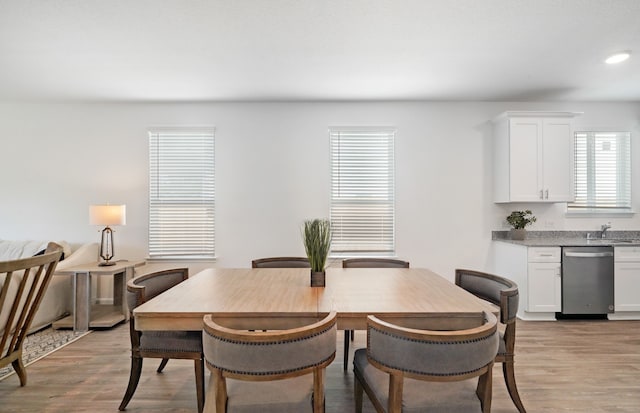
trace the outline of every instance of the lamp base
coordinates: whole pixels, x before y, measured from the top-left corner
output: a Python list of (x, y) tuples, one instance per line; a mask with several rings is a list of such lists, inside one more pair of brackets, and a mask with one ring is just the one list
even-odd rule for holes
[(116, 262), (114, 261), (103, 261), (98, 263), (98, 266), (102, 267), (103, 266), (111, 266), (116, 265)]

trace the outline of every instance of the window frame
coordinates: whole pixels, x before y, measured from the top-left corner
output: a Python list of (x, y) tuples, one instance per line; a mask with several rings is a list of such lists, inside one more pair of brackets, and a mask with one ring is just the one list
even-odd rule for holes
[[(627, 181), (628, 191), (628, 206), (621, 206), (607, 207), (596, 204), (590, 204), (586, 203), (582, 206), (576, 205), (575, 201), (566, 204), (567, 216), (580, 217), (604, 217), (609, 216), (613, 217), (630, 216), (634, 214), (633, 206), (632, 167), (632, 135), (630, 131), (626, 130), (618, 130), (614, 128), (607, 129), (601, 128), (589, 128), (591, 129), (579, 130), (574, 131), (574, 177), (575, 181), (574, 186), (574, 194), (578, 199), (578, 192), (580, 188), (578, 184), (579, 180), (578, 178), (580, 157), (578, 153), (578, 139), (579, 135), (585, 135), (588, 140), (591, 136), (594, 140), (597, 135), (615, 134), (617, 139), (626, 138), (627, 153), (622, 155), (626, 158), (621, 160), (627, 164), (620, 164), (620, 154), (617, 154), (617, 158), (615, 166), (616, 172), (616, 185), (620, 185), (620, 181)], [(594, 178), (587, 177), (582, 179), (587, 181), (584, 185), (591, 188), (586, 189), (586, 197), (591, 197), (590, 193), (595, 190), (593, 185), (595, 185)], [(587, 170), (581, 174), (593, 175), (598, 172), (589, 163), (581, 168)], [(587, 158), (594, 155), (589, 148), (596, 143), (586, 142), (587, 148), (585, 151)], [(626, 175), (621, 180), (621, 174)], [(622, 171), (623, 167), (627, 171)]]
[[(356, 257), (396, 257), (396, 245), (395, 232), (396, 228), (395, 187), (395, 144), (397, 132), (397, 128), (389, 126), (333, 126), (329, 127), (330, 155), (330, 212), (329, 217), (332, 227), (332, 240), (330, 256), (335, 258)], [(357, 182), (352, 182), (352, 195), (342, 197), (338, 196), (341, 189), (337, 187), (344, 183), (338, 179), (341, 175), (339, 163), (344, 164), (344, 156), (336, 157), (341, 153), (336, 138), (341, 134), (346, 138), (354, 139), (355, 135), (370, 136), (377, 135), (386, 136), (387, 142), (375, 145), (379, 149), (386, 146), (386, 152), (383, 156), (387, 160), (380, 172), (384, 169), (384, 179), (370, 187), (368, 194), (366, 189), (357, 186)], [(363, 210), (363, 215), (376, 216), (380, 217), (382, 224), (377, 232), (371, 228), (376, 226), (365, 220), (365, 226), (360, 229), (360, 235), (366, 235), (368, 229), (370, 237), (362, 238), (363, 242), (347, 247), (347, 243), (351, 242), (358, 231), (349, 229), (349, 224), (359, 225), (353, 221), (346, 221), (347, 225), (336, 223), (340, 218), (358, 210), (358, 202)], [(370, 178), (375, 174), (370, 171), (365, 171), (364, 175)], [(363, 201), (362, 197), (369, 195), (371, 202)], [(365, 155), (361, 155), (364, 162), (372, 160)], [(375, 210), (381, 212), (370, 212), (365, 209)], [(383, 216), (389, 217), (386, 221)], [(342, 237), (341, 241), (336, 237)]]
[[(148, 127), (149, 174), (148, 191), (148, 260), (195, 261), (212, 261), (216, 259), (215, 228), (216, 187), (215, 174), (215, 126), (174, 126), (170, 127)], [(181, 196), (169, 195), (164, 197), (159, 195), (162, 186), (161, 171), (162, 163), (159, 144), (162, 138), (167, 139), (165, 145), (173, 145), (176, 149), (180, 140), (191, 139), (190, 147), (179, 147), (186, 152), (181, 153), (168, 150), (163, 154), (170, 157), (164, 160), (165, 174), (174, 173), (170, 176), (175, 182), (166, 182), (166, 190), (177, 190)], [(168, 241), (163, 248), (162, 226), (175, 231), (181, 231), (179, 241)], [(199, 227), (184, 232), (179, 222), (186, 219), (191, 224), (196, 217)], [(181, 213), (171, 212), (165, 213), (166, 219), (161, 218), (161, 210), (163, 205), (176, 208), (185, 207)], [(183, 186), (186, 181), (192, 185)], [(167, 167), (166, 163), (171, 163), (171, 167)], [(154, 138), (157, 142), (154, 148)], [(196, 165), (196, 169), (191, 168)]]

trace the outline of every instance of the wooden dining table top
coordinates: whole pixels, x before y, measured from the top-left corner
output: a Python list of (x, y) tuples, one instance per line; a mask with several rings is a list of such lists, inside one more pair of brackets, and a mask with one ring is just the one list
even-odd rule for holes
[(327, 268), (325, 287), (310, 287), (310, 270), (306, 268), (210, 268), (202, 271), (134, 309), (135, 324), (137, 330), (201, 330), (203, 315), (213, 314), (217, 321), (229, 327), (247, 329), (272, 329), (297, 327), (317, 321), (330, 311), (338, 312), (338, 329), (366, 329), (366, 315), (374, 315), (391, 322), (413, 328), (448, 329), (468, 328), (482, 324), (483, 311), (497, 312), (496, 308), (481, 300), (430, 270), (419, 268)]

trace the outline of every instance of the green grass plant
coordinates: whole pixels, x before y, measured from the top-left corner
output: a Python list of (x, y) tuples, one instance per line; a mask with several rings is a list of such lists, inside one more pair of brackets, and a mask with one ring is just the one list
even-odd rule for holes
[(326, 260), (330, 249), (331, 239), (331, 230), (329, 220), (323, 219), (314, 219), (304, 221), (303, 238), (305, 249), (311, 268), (312, 272), (320, 272), (324, 271)]

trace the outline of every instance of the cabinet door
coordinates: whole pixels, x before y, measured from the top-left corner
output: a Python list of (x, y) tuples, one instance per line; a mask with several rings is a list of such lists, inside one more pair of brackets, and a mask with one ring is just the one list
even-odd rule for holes
[(574, 200), (574, 143), (571, 119), (561, 118), (551, 118), (543, 120), (542, 149), (542, 169), (543, 175), (542, 182), (542, 186), (544, 201), (556, 202), (565, 201), (570, 202)]
[(561, 312), (561, 263), (528, 263), (528, 306), (527, 311), (532, 312)]
[(510, 184), (509, 182), (510, 201), (521, 202), (533, 201), (538, 202), (542, 200), (540, 196), (542, 175), (541, 168), (541, 158), (542, 120), (538, 118), (511, 118), (509, 126), (509, 141), (510, 145), (509, 158)]
[(614, 266), (614, 300), (616, 312), (631, 311), (640, 311), (640, 262), (616, 262)]

